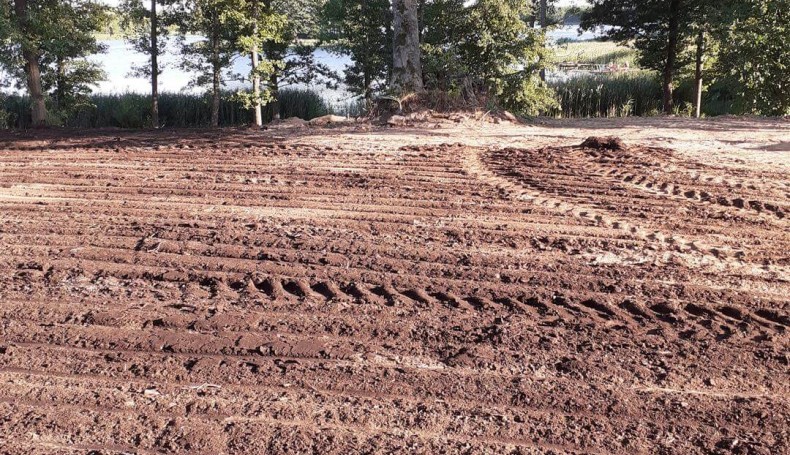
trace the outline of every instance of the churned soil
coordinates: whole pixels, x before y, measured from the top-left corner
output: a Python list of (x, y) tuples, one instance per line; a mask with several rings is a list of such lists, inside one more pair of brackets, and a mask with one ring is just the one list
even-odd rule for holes
[(787, 454), (790, 438), (790, 122), (731, 118), (700, 121), (668, 118), (539, 122), (523, 125), (462, 118), (391, 128), (355, 124), (334, 128), (283, 127), (267, 130), (55, 131), (0, 134), (0, 454), (276, 454), (280, 453)]

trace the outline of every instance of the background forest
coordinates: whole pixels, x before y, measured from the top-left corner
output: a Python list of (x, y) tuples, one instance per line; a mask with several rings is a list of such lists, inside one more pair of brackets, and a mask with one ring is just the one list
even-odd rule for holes
[[(124, 0), (113, 5), (93, 0), (0, 0), (0, 127), (78, 126), (169, 127), (263, 124), (277, 117), (311, 118), (329, 113), (364, 116), (393, 99), (413, 99), (423, 107), (446, 110), (472, 109), (507, 110), (519, 116), (588, 117), (646, 115), (790, 114), (790, 45), (790, 0), (591, 0), (580, 7), (560, 7), (551, 0)], [(133, 51), (148, 56), (144, 64), (136, 65), (129, 76), (148, 79), (151, 93), (96, 93), (96, 83), (107, 78), (106, 68), (90, 57), (106, 51), (106, 38), (122, 38)], [(596, 40), (552, 40), (546, 32), (563, 25), (596, 32)], [(175, 69), (190, 76), (189, 91), (160, 93), (159, 87)], [(316, 58), (320, 51), (349, 61), (338, 69)], [(340, 103), (327, 101), (325, 91), (341, 88), (350, 95)]]

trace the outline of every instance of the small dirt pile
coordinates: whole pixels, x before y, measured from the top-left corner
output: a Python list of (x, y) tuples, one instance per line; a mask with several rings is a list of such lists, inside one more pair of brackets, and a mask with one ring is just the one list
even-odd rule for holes
[(589, 148), (599, 150), (626, 151), (629, 149), (624, 142), (618, 137), (612, 136), (602, 137), (590, 136), (579, 146), (582, 148)]

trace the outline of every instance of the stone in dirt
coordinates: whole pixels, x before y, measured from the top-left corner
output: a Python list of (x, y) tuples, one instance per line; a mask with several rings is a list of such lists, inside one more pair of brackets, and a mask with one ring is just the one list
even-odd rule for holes
[(302, 119), (297, 117), (291, 117), (277, 122), (279, 126), (290, 127), (303, 127), (307, 125), (308, 121)]
[(626, 151), (628, 148), (622, 140), (618, 137), (613, 136), (603, 137), (591, 136), (586, 139), (579, 147), (601, 150), (622, 151)]
[(334, 124), (338, 124), (349, 123), (353, 121), (353, 120), (346, 117), (335, 115), (324, 115), (326, 116), (318, 117), (313, 119), (308, 122), (310, 126), (324, 126)]
[(394, 115), (387, 120), (387, 124), (393, 126), (404, 126), (407, 122), (407, 118), (403, 116), (399, 115)]
[(501, 114), (504, 119), (509, 121), (512, 122), (516, 122), (519, 120), (518, 119), (515, 115), (508, 111), (503, 111), (502, 114)]

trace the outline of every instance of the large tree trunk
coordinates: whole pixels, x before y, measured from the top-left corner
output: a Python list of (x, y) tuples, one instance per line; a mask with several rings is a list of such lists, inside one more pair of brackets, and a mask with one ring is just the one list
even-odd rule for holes
[(423, 88), (418, 16), (417, 0), (393, 0), (393, 24), (394, 34), (392, 87), (400, 93), (421, 92)]
[(259, 52), (257, 38), (259, 27), (258, 23), (259, 19), (259, 9), (258, 0), (252, 0), (252, 15), (254, 22), (253, 29), (253, 33), (255, 37), (254, 42), (254, 46), (251, 53), (252, 67), (252, 74), (254, 106), (253, 105), (254, 117), (254, 123), (256, 127), (261, 127), (263, 123), (260, 96), (260, 90), (261, 78), (257, 71), (259, 63)]
[(158, 44), (158, 27), (157, 0), (151, 0), (151, 30), (150, 34), (151, 54), (151, 85), (152, 101), (151, 110), (152, 124), (153, 128), (160, 128), (159, 115), (159, 102), (158, 79), (159, 74), (158, 57), (159, 53)]
[[(41, 80), (41, 74), (39, 62), (39, 50), (25, 40), (23, 40), (22, 53), (25, 64), (25, 69), (29, 94), (32, 100), (31, 114), (33, 127), (46, 127), (48, 114), (45, 103), (44, 93)], [(15, 0), (15, 13), (19, 28), (24, 35), (27, 35), (28, 17), (28, 7), (27, 0)]]
[(665, 114), (671, 114), (673, 105), (673, 81), (677, 56), (678, 39), (679, 31), (679, 22), (680, 4), (681, 0), (671, 0), (669, 7), (668, 37), (666, 59), (663, 74), (663, 110)]
[(704, 29), (700, 29), (697, 38), (696, 60), (695, 71), (696, 102), (695, 105), (695, 114), (696, 118), (701, 118), (701, 110), (703, 86), (703, 59), (705, 42), (704, 39)]

